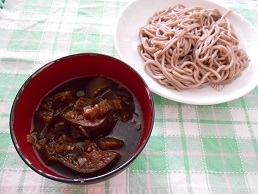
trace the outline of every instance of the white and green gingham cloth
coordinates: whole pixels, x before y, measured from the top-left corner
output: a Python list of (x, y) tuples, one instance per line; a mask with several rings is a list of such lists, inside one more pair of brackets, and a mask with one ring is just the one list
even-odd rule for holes
[[(56, 182), (42, 177), (26, 166), (15, 150), (10, 138), (9, 125), (10, 110), (15, 96), (20, 87), (31, 74), (46, 63), (55, 59), (71, 54), (83, 52), (96, 52), (118, 57), (114, 45), (113, 39), (117, 17), (122, 10), (130, 1), (125, 0), (0, 0), (0, 190), (0, 194), (11, 193), (67, 193), (106, 194), (110, 193), (129, 194), (201, 193), (237, 193), (241, 194), (250, 193), (258, 193), (258, 87), (243, 97), (227, 103), (209, 106), (197, 106), (178, 103), (153, 94), (155, 106), (155, 121), (153, 131), (147, 146), (135, 161), (127, 169), (110, 180), (96, 184), (86, 185), (73, 185)], [(232, 9), (243, 16), (256, 27), (258, 26), (258, 2), (253, 0), (232, 1), (226, 0), (218, 0), (217, 3)]]

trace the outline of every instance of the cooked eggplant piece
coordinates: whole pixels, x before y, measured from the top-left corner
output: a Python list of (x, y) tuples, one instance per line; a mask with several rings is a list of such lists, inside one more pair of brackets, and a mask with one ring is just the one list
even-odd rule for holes
[(125, 89), (119, 89), (121, 88), (117, 89), (116, 87), (116, 89), (108, 91), (103, 95), (103, 98), (109, 100), (120, 98), (121, 98), (126, 101), (129, 102), (133, 102), (133, 98), (131, 94)]
[(94, 107), (90, 107), (84, 108), (84, 112), (83, 113), (86, 119), (93, 120), (103, 117), (106, 114), (110, 112), (112, 112), (119, 116), (122, 121), (125, 122), (129, 121), (133, 116), (134, 112), (134, 105), (132, 104), (125, 103), (123, 99), (119, 98), (115, 98), (117, 99), (107, 100), (106, 99), (101, 101), (97, 104), (94, 105)]
[(86, 136), (88, 139), (89, 137), (92, 139), (96, 138), (100, 136), (104, 136), (110, 133), (113, 129), (117, 121), (112, 115), (108, 114), (105, 116), (101, 118), (93, 120), (89, 120), (85, 118), (83, 114), (77, 111), (71, 110), (73, 111), (68, 111), (67, 113), (63, 115), (65, 119), (66, 119), (71, 122), (71, 125), (79, 127), (81, 125), (80, 130), (85, 130)]
[(52, 111), (47, 111), (49, 112), (45, 111), (37, 110), (36, 112), (35, 110), (34, 117), (34, 131), (38, 132), (37, 133), (37, 137), (39, 138), (43, 138), (48, 129), (48, 125), (51, 119), (52, 119), (53, 113)]
[(111, 137), (106, 137), (98, 139), (95, 141), (97, 146), (102, 150), (113, 150), (122, 148), (125, 144), (124, 143), (122, 140)]
[(54, 112), (54, 109), (52, 107), (53, 96), (47, 96), (45, 97), (44, 97), (40, 105), (39, 110), (47, 112)]
[(95, 107), (88, 107), (84, 108), (84, 112), (83, 113), (86, 119), (93, 120), (100, 118), (104, 116), (111, 111), (122, 110), (123, 108), (123, 101), (120, 99), (116, 99), (112, 100), (103, 100), (98, 103), (93, 106)]
[(71, 124), (69, 130), (70, 128), (69, 133), (73, 139), (77, 140), (78, 141), (82, 141), (86, 139), (84, 138), (90, 138), (90, 135), (86, 129), (80, 125), (75, 124)]
[(87, 96), (91, 98), (96, 98), (98, 96), (104, 94), (102, 93), (113, 87), (116, 84), (113, 81), (104, 77), (99, 76), (90, 80), (90, 81), (87, 86), (86, 93), (87, 91)]
[(77, 158), (67, 157), (61, 157), (57, 160), (67, 167), (78, 172), (83, 173), (90, 173), (98, 171), (105, 168), (118, 159), (120, 155), (118, 153), (109, 151), (102, 151), (97, 148), (92, 142), (88, 141), (86, 141), (87, 146), (85, 146), (85, 151), (80, 154)]
[(69, 106), (70, 103), (74, 103), (76, 99), (73, 97), (72, 92), (68, 91), (64, 91), (66, 92), (62, 92), (55, 94), (57, 95), (54, 95), (52, 103), (52, 108), (55, 109), (59, 109), (60, 107), (64, 107)]
[(61, 135), (65, 135), (67, 133), (68, 129), (68, 124), (66, 120), (59, 115), (55, 116), (53, 116), (49, 122), (45, 132), (40, 138), (46, 138), (48, 140), (52, 140), (59, 137)]
[(82, 150), (82, 149), (75, 144), (64, 139), (65, 138), (61, 136), (61, 138), (56, 139), (48, 141), (49, 142), (45, 143), (39, 151), (39, 154), (40, 156), (47, 165), (50, 165), (54, 163), (52, 162), (56, 162), (60, 160), (58, 159), (63, 157), (68, 156), (71, 158), (76, 158), (81, 154)]
[(121, 90), (109, 91), (103, 95), (103, 98), (113, 102), (113, 106), (118, 106), (122, 105), (122, 108), (118, 109), (117, 107), (116, 110), (117, 110), (116, 112), (119, 117), (120, 117), (121, 121), (126, 122), (132, 119), (135, 109), (134, 100), (131, 94), (125, 89), (119, 89)]
[(87, 98), (83, 97), (81, 97), (75, 102), (74, 107), (74, 109), (80, 111), (82, 111), (86, 108), (90, 108), (92, 104), (92, 99)]
[(83, 173), (90, 173), (98, 171), (103, 169), (107, 167), (112, 163), (115, 162), (117, 157), (119, 157), (119, 155), (117, 153), (109, 151), (95, 151), (88, 153), (84, 152), (77, 158), (75, 160), (69, 157), (64, 158), (64, 157), (58, 159), (59, 163), (60, 162), (67, 167), (78, 172)]
[(43, 145), (47, 142), (47, 139), (45, 138), (39, 139), (37, 136), (37, 132), (33, 132), (31, 133), (26, 136), (27, 142), (31, 143), (35, 148), (36, 150), (40, 150)]

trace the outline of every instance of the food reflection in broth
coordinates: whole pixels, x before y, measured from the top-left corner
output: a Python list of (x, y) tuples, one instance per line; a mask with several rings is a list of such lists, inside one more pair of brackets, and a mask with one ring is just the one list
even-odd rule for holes
[(34, 115), (33, 129), (31, 133), (27, 135), (27, 141), (33, 145), (37, 153), (44, 163), (57, 173), (64, 175), (73, 175), (74, 177), (83, 176), (87, 176), (92, 173), (96, 174), (113, 169), (128, 160), (130, 156), (134, 153), (141, 135), (142, 121), (142, 115), (138, 103), (130, 91), (120, 84), (112, 80), (102, 76), (92, 76), (90, 77), (78, 78), (67, 82), (61, 85), (44, 97)]

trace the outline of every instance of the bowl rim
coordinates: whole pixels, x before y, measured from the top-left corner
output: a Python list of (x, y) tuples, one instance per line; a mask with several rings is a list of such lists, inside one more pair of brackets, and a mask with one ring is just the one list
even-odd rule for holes
[[(154, 102), (152, 94), (147, 84), (140, 74), (125, 62), (119, 59), (109, 55), (98, 53), (90, 53), (84, 52), (86, 53), (81, 53), (73, 54), (58, 58), (45, 64), (30, 75), (21, 86), (15, 96), (11, 107), (9, 123), (10, 133), (12, 142), (18, 154), (21, 158), (32, 170), (46, 178), (56, 181), (64, 183), (75, 184), (88, 184), (100, 182), (110, 179), (124, 170), (139, 156), (142, 151), (146, 146), (147, 142), (148, 142), (152, 132), (154, 124), (155, 112)], [(98, 57), (98, 56), (107, 57), (112, 59), (126, 66), (138, 76), (141, 80), (145, 88), (149, 98), (150, 104), (151, 116), (151, 120), (149, 129), (147, 135), (142, 144), (133, 154), (126, 162), (114, 169), (103, 174), (87, 178), (72, 178), (62, 177), (62, 175), (58, 176), (58, 177), (42, 171), (38, 169), (25, 157), (21, 151), (16, 138), (13, 126), (15, 113), (14, 112), (16, 105), (17, 101), (22, 93), (27, 84), (31, 81), (31, 79), (42, 71), (58, 61), (62, 60), (66, 58), (76, 57), (82, 55), (88, 55)], [(106, 180), (100, 180), (104, 178)]]

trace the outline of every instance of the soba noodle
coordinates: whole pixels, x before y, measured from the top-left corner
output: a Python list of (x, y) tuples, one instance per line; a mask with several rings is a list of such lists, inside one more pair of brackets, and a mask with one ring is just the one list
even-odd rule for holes
[(227, 84), (236, 79), (249, 64), (249, 59), (245, 51), (238, 47), (239, 41), (229, 21), (226, 17), (231, 11), (228, 12), (223, 15), (216, 9), (205, 9), (202, 7), (195, 7), (187, 8), (181, 4), (156, 13), (149, 19), (148, 25), (140, 28), (139, 35), (140, 38), (139, 51), (145, 62), (145, 71), (153, 78), (166, 87), (175, 89), (179, 91), (188, 88), (200, 88), (204, 86), (209, 85), (216, 87)]

